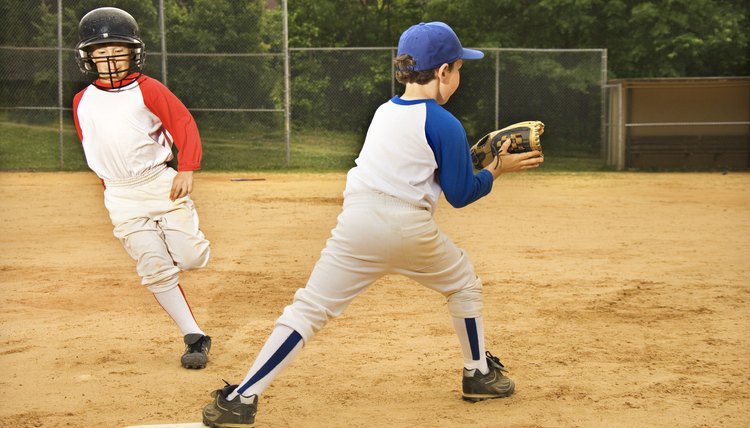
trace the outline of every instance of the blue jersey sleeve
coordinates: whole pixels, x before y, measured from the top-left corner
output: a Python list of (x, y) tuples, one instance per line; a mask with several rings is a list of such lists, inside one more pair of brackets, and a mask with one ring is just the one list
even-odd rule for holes
[(468, 143), (465, 131), (459, 120), (435, 102), (427, 102), (427, 115), (425, 123), (425, 132), (428, 143), (434, 153), (438, 168), (438, 176), (439, 182), (447, 201), (454, 207), (459, 208), (468, 205), (486, 195), (491, 191), (493, 183), (493, 175), (488, 171), (482, 170), (474, 175)]

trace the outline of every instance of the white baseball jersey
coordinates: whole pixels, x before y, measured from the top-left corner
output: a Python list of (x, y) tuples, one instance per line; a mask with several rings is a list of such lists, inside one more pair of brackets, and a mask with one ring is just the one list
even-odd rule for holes
[(89, 167), (104, 181), (118, 182), (142, 176), (172, 159), (172, 143), (176, 144), (178, 149), (178, 169), (182, 171), (199, 170), (202, 153), (199, 133), (192, 116), (179, 99), (157, 80), (141, 75), (137, 80), (113, 91), (103, 90), (92, 84), (77, 94), (74, 99), (73, 108), (75, 122), (84, 150)]
[[(202, 152), (199, 133), (192, 116), (182, 102), (161, 83), (144, 75), (131, 75), (117, 90), (104, 90), (92, 84), (77, 94), (74, 99), (73, 109), (76, 126), (89, 166), (105, 183), (104, 202), (114, 227), (114, 233), (134, 260), (143, 284), (155, 293), (166, 292), (178, 286), (180, 270), (200, 268), (207, 264), (210, 253), (210, 244), (199, 228), (199, 219), (194, 205), (189, 195), (171, 201), (170, 190), (177, 173), (165, 163), (173, 158), (172, 143), (178, 147), (178, 169), (182, 171), (199, 170)], [(107, 87), (103, 82), (96, 82), (100, 86)]]
[(445, 193), (446, 199), (455, 207), (463, 207), (488, 194), (492, 188), (493, 178), (489, 170), (474, 174), (466, 134), (458, 119), (432, 99), (408, 101), (395, 97), (379, 107), (374, 116), (355, 167), (349, 171), (344, 196), (361, 192), (381, 192), (418, 206), (427, 208), (434, 212), (441, 191)]

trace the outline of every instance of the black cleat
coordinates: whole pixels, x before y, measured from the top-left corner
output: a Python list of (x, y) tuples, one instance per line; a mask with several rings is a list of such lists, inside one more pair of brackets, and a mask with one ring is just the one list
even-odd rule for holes
[(477, 369), (469, 370), (463, 369), (463, 389), (462, 398), (467, 401), (474, 402), (490, 399), (507, 397), (513, 394), (515, 385), (513, 381), (504, 375), (505, 368), (497, 357), (493, 356), (490, 352), (486, 352), (487, 361), (490, 370), (488, 374), (483, 374)]
[(257, 395), (253, 395), (253, 404), (248, 404), (242, 403), (240, 395), (237, 395), (234, 399), (230, 401), (225, 398), (239, 386), (227, 384), (224, 388), (213, 391), (212, 394), (214, 400), (203, 408), (203, 424), (212, 428), (249, 428), (254, 426), (255, 418), (257, 410), (258, 399)]
[(195, 333), (183, 336), (187, 348), (181, 358), (182, 367), (190, 369), (201, 369), (205, 368), (208, 361), (208, 356), (211, 346), (211, 337)]

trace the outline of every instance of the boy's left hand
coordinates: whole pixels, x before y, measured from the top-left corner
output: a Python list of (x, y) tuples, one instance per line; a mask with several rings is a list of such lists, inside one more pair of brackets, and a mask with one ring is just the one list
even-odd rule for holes
[(193, 181), (193, 171), (179, 171), (175, 177), (173, 181), (172, 186), (170, 193), (170, 199), (174, 201), (179, 198), (189, 195), (192, 191)]
[(544, 161), (544, 157), (541, 151), (536, 150), (520, 153), (509, 153), (510, 140), (506, 140), (500, 148), (495, 160), (485, 168), (492, 174), (494, 179), (498, 178), (502, 173), (517, 172), (539, 167)]

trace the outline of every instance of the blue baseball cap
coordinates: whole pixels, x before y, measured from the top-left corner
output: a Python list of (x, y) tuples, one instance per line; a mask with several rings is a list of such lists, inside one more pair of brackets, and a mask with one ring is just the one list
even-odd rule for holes
[(459, 59), (473, 60), (484, 58), (484, 53), (477, 50), (463, 48), (455, 32), (446, 24), (442, 22), (431, 22), (427, 23), (423, 22), (412, 26), (402, 33), (398, 46), (398, 55), (408, 54), (417, 62), (412, 71), (421, 71), (435, 69), (446, 63), (451, 63)]

